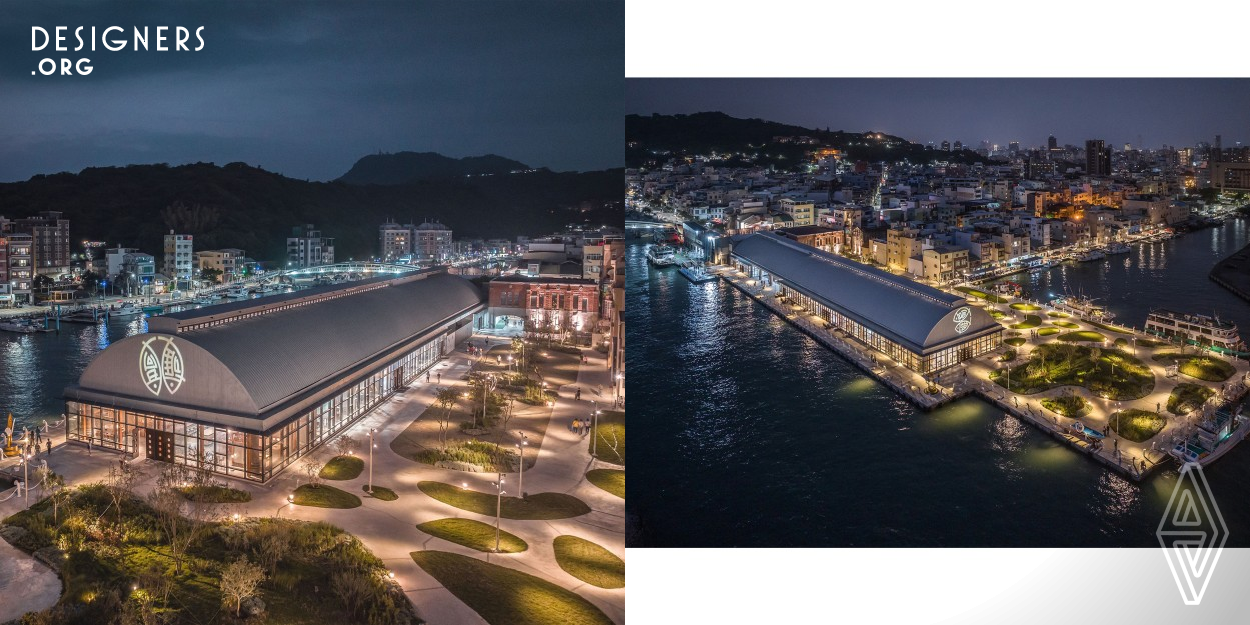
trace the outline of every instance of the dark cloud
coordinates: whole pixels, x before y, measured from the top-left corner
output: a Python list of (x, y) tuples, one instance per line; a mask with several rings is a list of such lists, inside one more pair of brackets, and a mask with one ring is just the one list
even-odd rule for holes
[[(623, 160), (621, 125), (624, 59), (624, 3), (610, 0), (469, 1), (440, 0), (436, 2), (125, 2), (8, 2), (0, 38), (0, 180), (24, 179), (32, 174), (135, 162), (247, 161), (298, 178), (327, 179), (343, 174), (358, 157), (378, 151), (435, 151), (457, 157), (491, 152), (557, 170), (585, 170), (619, 166)], [(70, 26), (68, 45), (76, 46), (73, 28), (96, 26), (99, 33), (112, 24), (126, 28), (128, 41), (133, 26), (204, 26), (205, 49), (199, 52), (109, 51), (31, 52), (31, 27)], [(86, 77), (31, 76), (40, 58), (90, 58), (95, 70)]]
[(632, 113), (684, 113), (717, 110), (739, 117), (756, 117), (805, 126), (859, 131), (878, 130), (921, 142), (955, 140), (976, 145), (983, 139), (1002, 145), (1017, 140), (1026, 146), (1043, 145), (1051, 133), (1063, 144), (1081, 145), (1088, 138), (1102, 138), (1119, 148), (1123, 143), (1188, 146), (1222, 133), (1226, 145), (1250, 140), (1250, 79), (675, 79), (629, 79), (626, 86), (626, 110)]

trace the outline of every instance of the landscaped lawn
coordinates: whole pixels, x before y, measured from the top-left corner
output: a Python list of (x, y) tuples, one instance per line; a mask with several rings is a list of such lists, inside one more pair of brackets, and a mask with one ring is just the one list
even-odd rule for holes
[[(503, 518), (523, 520), (543, 520), (567, 518), (583, 515), (590, 512), (590, 507), (577, 498), (565, 494), (548, 492), (529, 495), (525, 500), (512, 496), (503, 496), (501, 514)], [(461, 509), (493, 517), (496, 512), (497, 494), (470, 490), (444, 483), (432, 481), (423, 481), (418, 483), (419, 489), (436, 500)], [(505, 491), (510, 486), (505, 482)]]
[(220, 485), (208, 485), (206, 486), (197, 486), (185, 487), (178, 489), (185, 498), (193, 501), (199, 494), (202, 501), (212, 503), (239, 503), (251, 501), (251, 494), (248, 492)]
[(1066, 318), (1071, 316), (1066, 313), (1055, 311), (1051, 311), (1047, 313), (1047, 316), (1055, 318)]
[(1144, 442), (1160, 432), (1166, 425), (1166, 419), (1157, 413), (1138, 409), (1127, 409), (1112, 414), (1109, 418), (1110, 427), (1126, 439), (1136, 442)]
[(1080, 327), (1079, 324), (1073, 322), (1067, 321), (1052, 321), (1051, 323), (1056, 326), (1068, 329), (1075, 329)]
[[(3, 521), (29, 530), (18, 546), (26, 551), (41, 550), (62, 560), (61, 575), (64, 585), (58, 605), (22, 621), (33, 623), (161, 623), (165, 625), (199, 625), (209, 623), (261, 622), (256, 617), (240, 622), (233, 618), (234, 603), (224, 607), (219, 585), (223, 567), (241, 556), (257, 563), (260, 546), (277, 537), (285, 547), (274, 562), (277, 569), (260, 583), (258, 596), (266, 605), (263, 622), (291, 624), (341, 623), (350, 624), (407, 622), (407, 601), (384, 581), (386, 566), (356, 539), (330, 524), (282, 518), (261, 518), (205, 523), (199, 537), (187, 550), (179, 572), (170, 545), (153, 509), (141, 498), (125, 497), (120, 522), (105, 487), (96, 483), (70, 490), (71, 504), (60, 506), (54, 523), (50, 502), (46, 499)], [(353, 613), (331, 589), (336, 575), (358, 593), (359, 609)], [(47, 550), (64, 548), (65, 556)]]
[(368, 490), (368, 484), (364, 484), (361, 488), (366, 494), (366, 496), (371, 496), (372, 498), (384, 501), (393, 501), (398, 499), (398, 495), (391, 489), (376, 485), (373, 485), (373, 491), (372, 495), (369, 495)]
[(555, 538), (553, 544), (558, 565), (573, 577), (597, 587), (611, 589), (625, 587), (625, 563), (613, 553), (594, 543), (578, 537), (569, 535), (562, 535)]
[(294, 490), (294, 503), (303, 506), (330, 508), (354, 508), (362, 505), (362, 501), (355, 495), (331, 486), (323, 484), (315, 486), (308, 484), (303, 484)]
[(1090, 331), (1076, 331), (1063, 334), (1058, 337), (1059, 340), (1069, 342), (1101, 342), (1107, 338), (1098, 332)]
[(1051, 398), (1044, 398), (1041, 402), (1042, 406), (1045, 408), (1070, 418), (1078, 418), (1087, 412), (1091, 406), (1084, 398), (1074, 395)]
[(363, 459), (353, 456), (344, 456), (340, 455), (333, 458), (325, 464), (320, 473), (321, 479), (338, 480), (349, 480), (357, 478), (361, 473), (364, 467), (364, 463)]
[(1024, 338), (1020, 337), (1011, 337), (1013, 338), (1008, 338), (1003, 341), (1006, 344), (1014, 347), (1018, 347), (1025, 344), (1028, 341)]
[(1057, 334), (1061, 331), (1057, 328), (1051, 328), (1042, 328), (1038, 330), (1038, 336), (1048, 336)]
[[(1030, 394), (1065, 385), (1082, 386), (1097, 394), (1120, 400), (1140, 398), (1149, 393), (1154, 385), (1154, 376), (1143, 362), (1120, 350), (1094, 348), (1068, 343), (1052, 343), (1039, 346), (1030, 352), (1028, 361), (1010, 369), (1010, 390), (1024, 394)], [(1007, 386), (1008, 376), (1003, 370), (991, 373), (991, 379), (1002, 386)], [(1097, 362), (1091, 359), (1095, 349), (1099, 349)]]
[(490, 625), (547, 625), (555, 623), (574, 625), (612, 625), (612, 621), (598, 608), (582, 597), (545, 580), (520, 571), (484, 562), (475, 558), (439, 551), (417, 551), (410, 553), (413, 560), (455, 596), (477, 612)]
[(1173, 345), (1165, 341), (1161, 341), (1152, 339), (1143, 339), (1139, 338), (1136, 342), (1137, 347), (1154, 348)]
[[(469, 519), (447, 518), (416, 525), (418, 529), (433, 536), (483, 552), (495, 552), (496, 541), (495, 536), (496, 531), (493, 525)], [(510, 533), (500, 530), (499, 535), (499, 553), (518, 553), (526, 550), (529, 546), (524, 540)]]
[(625, 498), (625, 472), (621, 470), (611, 469), (595, 469), (586, 473), (587, 480), (597, 487), (623, 499)]
[(1177, 364), (1179, 373), (1205, 381), (1222, 382), (1237, 374), (1234, 366), (1220, 359), (1204, 355), (1184, 355), (1173, 352), (1163, 352), (1152, 357), (1155, 361), (1168, 364)]
[(1004, 313), (995, 309), (987, 309), (986, 311), (992, 318), (996, 319), (1002, 319), (1008, 316)]
[(1042, 321), (1040, 316), (1036, 315), (1026, 315), (1025, 319), (1022, 322), (1009, 326), (1014, 329), (1030, 329), (1040, 326)]
[(981, 299), (994, 303), (1005, 303), (1011, 300), (974, 288), (965, 286), (960, 286), (955, 289)]
[(1215, 391), (1206, 386), (1188, 383), (1179, 383), (1168, 398), (1167, 409), (1174, 414), (1181, 415), (1201, 407), (1206, 400), (1215, 395)]
[(625, 439), (625, 413), (621, 411), (604, 410), (598, 417), (598, 431), (593, 433), (588, 439), (593, 442), (595, 437), (598, 436), (597, 451), (597, 458), (602, 461), (624, 466), (626, 450)]
[(1010, 307), (1016, 310), (1027, 312), (1031, 312), (1038, 311), (1042, 310), (1040, 306), (1028, 303), (1018, 302), (1010, 305)]

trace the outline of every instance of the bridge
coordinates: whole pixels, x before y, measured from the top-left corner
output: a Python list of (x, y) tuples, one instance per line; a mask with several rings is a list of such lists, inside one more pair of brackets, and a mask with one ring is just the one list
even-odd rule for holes
[(679, 224), (667, 222), (655, 221), (631, 220), (626, 220), (625, 225), (626, 229), (632, 230), (643, 229), (676, 229)]

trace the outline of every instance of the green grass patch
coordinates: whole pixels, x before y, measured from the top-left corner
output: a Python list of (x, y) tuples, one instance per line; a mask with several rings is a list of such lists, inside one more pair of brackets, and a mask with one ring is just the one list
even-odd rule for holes
[(975, 288), (965, 286), (956, 287), (956, 290), (989, 302), (996, 303), (1005, 303), (1010, 301), (1010, 299), (1001, 297)]
[(1057, 328), (1042, 328), (1038, 330), (1038, 336), (1050, 336), (1058, 333), (1061, 331)]
[(1024, 338), (1020, 337), (1014, 337), (1012, 338), (1008, 338), (1003, 341), (1006, 344), (1014, 347), (1018, 347), (1023, 345), (1028, 341)]
[(1154, 349), (1155, 348), (1167, 346), (1172, 346), (1169, 342), (1151, 339), (1137, 338), (1135, 346)]
[(423, 449), (416, 453), (414, 460), (426, 464), (434, 465), (441, 461), (470, 463), (482, 467), (484, 472), (512, 472), (516, 470), (516, 454), (510, 452), (508, 447), (480, 441), (473, 440), (452, 444), (446, 450), (430, 449)]
[(1091, 331), (1076, 331), (1062, 334), (1057, 338), (1061, 341), (1070, 342), (1103, 342), (1107, 337), (1097, 332)]
[(1132, 330), (1127, 329), (1115, 326), (1092, 321), (1087, 322), (1093, 326), (1110, 332), (1129, 335), (1133, 334)]
[(1041, 317), (1037, 315), (1026, 315), (1025, 319), (1021, 323), (1013, 324), (1010, 327), (1014, 329), (1031, 329), (1040, 326), (1042, 322)]
[(387, 501), (394, 501), (399, 498), (397, 493), (388, 488), (376, 485), (373, 486), (373, 493), (369, 496), (368, 489), (368, 484), (364, 484), (361, 488), (366, 495), (378, 500)]
[(1047, 312), (1047, 316), (1054, 318), (1067, 318), (1071, 316), (1066, 313), (1055, 311)]
[(625, 562), (608, 550), (594, 543), (578, 537), (569, 535), (562, 535), (554, 538), (554, 549), (557, 562), (560, 567), (575, 578), (597, 587), (611, 589), (625, 587)]
[(1174, 414), (1181, 415), (1200, 408), (1206, 400), (1215, 395), (1215, 391), (1206, 386), (1188, 383), (1179, 383), (1170, 395), (1167, 401), (1167, 410)]
[(1010, 308), (1020, 311), (1029, 312), (1033, 312), (1043, 310), (1040, 306), (1033, 304), (1021, 302), (1010, 304)]
[(340, 456), (333, 457), (322, 469), (319, 476), (323, 479), (334, 480), (349, 480), (358, 478), (364, 468), (364, 463), (363, 459), (353, 456)]
[(1004, 370), (991, 373), (991, 379), (1001, 386), (1006, 387), (1010, 378), (1010, 390), (1024, 394), (1030, 394), (1061, 386), (1080, 386), (1088, 389), (1096, 394), (1118, 400), (1135, 399), (1145, 396), (1154, 388), (1154, 376), (1147, 365), (1122, 350), (1096, 348), (1068, 343), (1051, 343), (1038, 346), (1030, 352), (1028, 361), (1010, 369), (1010, 377)]
[(1158, 362), (1177, 365), (1179, 372), (1187, 376), (1206, 381), (1222, 382), (1227, 380), (1237, 373), (1234, 366), (1220, 359), (1204, 355), (1185, 355), (1173, 352), (1165, 352), (1154, 355), (1153, 359)]
[(298, 487), (294, 492), (294, 503), (303, 506), (346, 509), (358, 507), (362, 505), (361, 499), (353, 494), (325, 484), (315, 486), (310, 484), (305, 484)]
[(990, 316), (996, 320), (1006, 318), (1007, 316), (1006, 314), (996, 309), (986, 309), (986, 311)]
[(1041, 402), (1042, 406), (1047, 409), (1069, 418), (1078, 418), (1088, 412), (1091, 407), (1090, 403), (1080, 396), (1072, 395), (1049, 398), (1044, 398)]
[[(420, 530), (432, 536), (483, 552), (495, 552), (496, 538), (496, 530), (493, 525), (469, 519), (448, 518), (428, 522), (415, 526)], [(499, 553), (519, 553), (528, 549), (528, 544), (520, 538), (508, 532), (499, 530)]]
[(1079, 324), (1073, 322), (1067, 321), (1052, 321), (1051, 323), (1056, 326), (1068, 329), (1075, 329), (1080, 327)]
[(240, 503), (250, 501), (252, 497), (249, 492), (220, 485), (208, 485), (204, 486), (195, 486), (179, 488), (178, 491), (188, 500), (197, 500), (213, 503)]
[[(523, 500), (517, 497), (505, 496), (502, 501), (501, 517), (520, 520), (543, 520), (569, 518), (582, 515), (590, 512), (590, 507), (577, 498), (565, 494), (548, 492), (530, 495)], [(423, 481), (418, 484), (420, 490), (434, 499), (457, 508), (489, 516), (495, 516), (497, 494), (475, 491), (437, 481)]]
[(592, 446), (587, 449), (593, 449), (593, 444), (597, 437), (597, 458), (602, 461), (621, 466), (625, 466), (625, 455), (626, 451), (625, 438), (625, 413), (621, 411), (605, 410), (599, 416), (597, 422), (597, 431), (593, 432), (588, 438)]
[(1140, 443), (1150, 439), (1161, 431), (1166, 425), (1166, 419), (1157, 413), (1138, 409), (1129, 409), (1112, 413), (1109, 418), (1109, 423), (1112, 430), (1129, 440)]
[(625, 471), (614, 469), (595, 469), (586, 473), (587, 480), (597, 487), (623, 499), (625, 498)]
[(612, 625), (612, 621), (598, 608), (582, 597), (555, 584), (526, 573), (457, 554), (438, 551), (415, 551), (410, 554), (414, 561), (459, 599), (473, 609), (490, 625), (547, 625), (555, 623), (570, 625)]

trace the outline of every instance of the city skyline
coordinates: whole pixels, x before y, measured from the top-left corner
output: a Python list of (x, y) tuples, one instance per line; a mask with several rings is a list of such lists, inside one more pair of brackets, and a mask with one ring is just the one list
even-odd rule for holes
[[(212, 3), (137, 4), (120, 7), (70, 2), (15, 5), (0, 32), (12, 44), (0, 53), (0, 167), (0, 181), (19, 181), (35, 175), (127, 164), (241, 161), (295, 178), (327, 181), (345, 174), (360, 157), (380, 152), (433, 151), (458, 158), (493, 153), (537, 167), (585, 171), (620, 167), (622, 130), (619, 115), (623, 57), (623, 4), (611, 2), (571, 3), (551, 1), (521, 6), (498, 2), (343, 5), (315, 2), (238, 6), (225, 13)], [(131, 27), (204, 27), (202, 51), (74, 51), (77, 26), (105, 28), (112, 25)], [(87, 76), (31, 75), (42, 58), (90, 59), (92, 70)], [(30, 50), (34, 27), (67, 26), (68, 51)]]
[[(1019, 142), (1022, 150), (1046, 145), (1049, 136), (1055, 136), (1059, 145), (1083, 146), (1087, 139), (1101, 139), (1117, 150), (1130, 143), (1134, 148), (1191, 147), (1222, 134), (1224, 148), (1246, 143), (1250, 136), (1250, 110), (1240, 105), (1250, 99), (1250, 79), (736, 79), (630, 79), (626, 86), (626, 112), (633, 114), (686, 114), (707, 111), (822, 129), (887, 133), (921, 144), (962, 141), (965, 147), (975, 149), (985, 140), (1005, 150), (1010, 142)], [(1178, 116), (1176, 108), (1185, 100), (1209, 104), (1202, 115)]]

